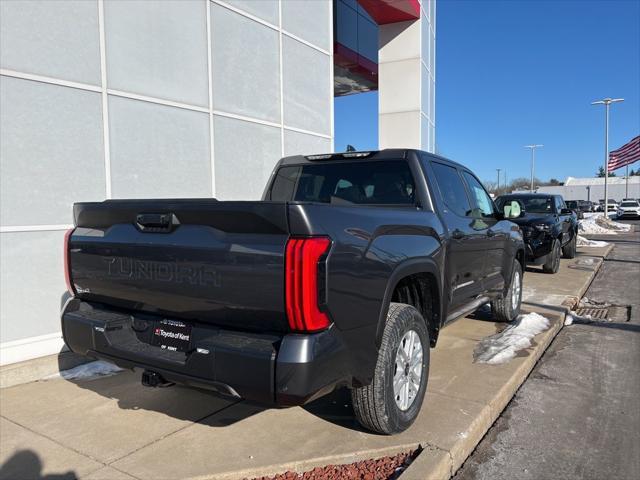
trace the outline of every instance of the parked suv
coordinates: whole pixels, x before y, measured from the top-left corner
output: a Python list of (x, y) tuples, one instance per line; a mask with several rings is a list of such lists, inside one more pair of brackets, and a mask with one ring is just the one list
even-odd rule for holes
[(527, 262), (536, 265), (542, 265), (544, 273), (556, 273), (559, 268), (561, 255), (567, 258), (574, 258), (576, 254), (578, 226), (578, 220), (575, 212), (567, 208), (561, 195), (541, 194), (512, 194), (499, 197), (496, 201), (499, 208), (516, 201), (521, 203), (525, 213), (522, 217), (512, 220), (522, 228), (527, 248)]
[[(609, 199), (608, 202), (608, 212), (617, 211), (618, 207), (618, 203), (613, 199)], [(598, 211), (603, 212), (604, 212), (605, 206), (605, 200), (600, 198), (599, 202), (599, 206)]]
[(519, 314), (526, 249), (519, 228), (508, 218), (520, 215), (517, 201), (498, 210), (477, 177), (464, 166), (415, 149), (385, 151), (286, 157), (277, 164), (261, 201), (217, 201), (213, 199), (156, 200), (119, 200), (74, 204), (74, 228), (65, 236), (66, 276), (71, 296), (62, 313), (62, 330), (66, 343), (74, 352), (110, 361), (122, 367), (143, 369), (143, 385), (160, 386), (178, 382), (268, 404), (284, 406), (305, 404), (341, 386), (350, 387), (356, 417), (367, 429), (388, 434), (404, 431), (419, 413), (427, 386), (430, 347), (435, 347), (441, 328), (490, 301), (495, 319), (510, 322)]
[(618, 208), (617, 213), (617, 217), (620, 218), (631, 217), (636, 218), (640, 217), (640, 204), (637, 200), (629, 199), (627, 200), (623, 200)]

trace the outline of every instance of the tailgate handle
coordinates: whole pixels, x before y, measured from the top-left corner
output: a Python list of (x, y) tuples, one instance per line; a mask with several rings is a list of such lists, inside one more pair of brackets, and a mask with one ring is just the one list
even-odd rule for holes
[(138, 214), (136, 218), (136, 224), (141, 231), (148, 232), (171, 232), (180, 223), (175, 215), (171, 213), (145, 213), (141, 214)]

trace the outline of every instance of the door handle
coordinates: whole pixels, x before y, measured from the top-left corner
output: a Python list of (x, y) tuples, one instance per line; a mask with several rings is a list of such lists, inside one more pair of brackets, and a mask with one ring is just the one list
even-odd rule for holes
[(452, 238), (457, 239), (461, 239), (465, 237), (465, 236), (464, 232), (458, 229), (456, 229), (451, 232), (451, 234)]

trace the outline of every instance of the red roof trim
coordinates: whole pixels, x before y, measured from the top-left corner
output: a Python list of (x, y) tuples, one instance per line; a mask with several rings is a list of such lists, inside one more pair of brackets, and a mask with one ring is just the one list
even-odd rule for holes
[(419, 0), (358, 0), (359, 3), (375, 21), (379, 25), (419, 19), (420, 15), (420, 4)]

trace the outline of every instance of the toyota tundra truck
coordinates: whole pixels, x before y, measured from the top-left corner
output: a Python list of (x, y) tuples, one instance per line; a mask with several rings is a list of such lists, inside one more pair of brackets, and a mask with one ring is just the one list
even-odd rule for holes
[(74, 352), (142, 372), (142, 383), (147, 386), (185, 384), (272, 406), (302, 405), (343, 386), (350, 389), (356, 417), (366, 429), (390, 435), (404, 430), (414, 421), (424, 400), (429, 370), (429, 354), (443, 326), (489, 302), (496, 320), (510, 322), (519, 314), (526, 249), (518, 226), (508, 219), (521, 216), (517, 201), (498, 211), (477, 177), (464, 166), (422, 151), (394, 149), (381, 151), (286, 157), (277, 163), (260, 201), (219, 201), (212, 199), (111, 200), (73, 205), (74, 228), (67, 233), (65, 244), (66, 279), (71, 296), (62, 311), (62, 331), (66, 344)]

